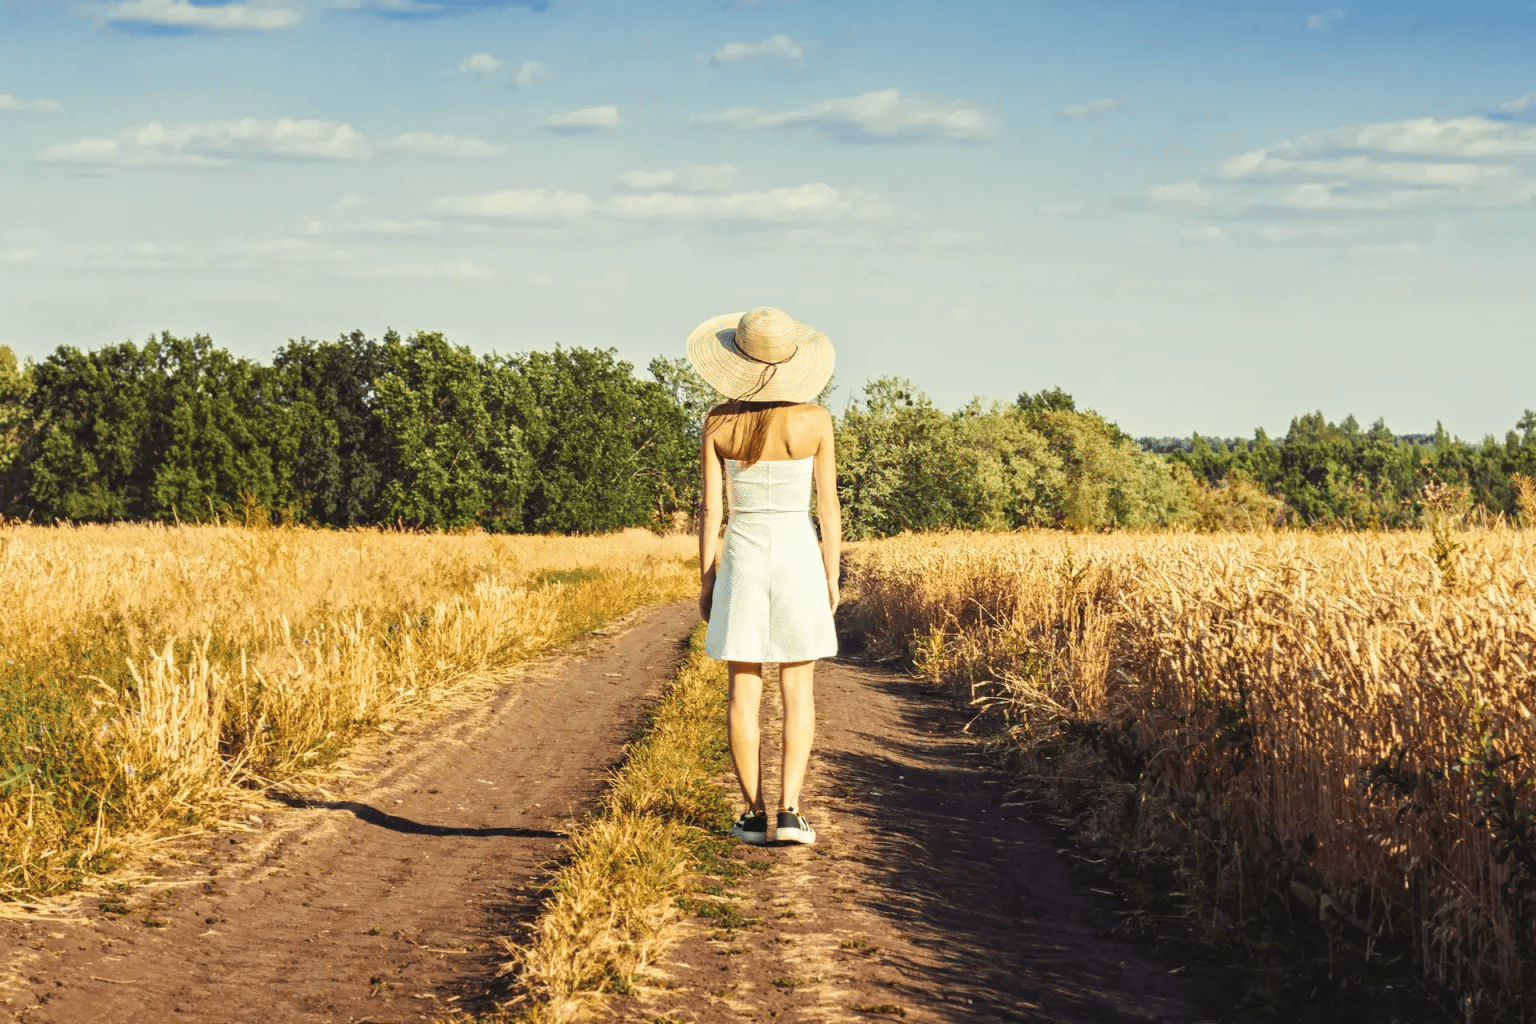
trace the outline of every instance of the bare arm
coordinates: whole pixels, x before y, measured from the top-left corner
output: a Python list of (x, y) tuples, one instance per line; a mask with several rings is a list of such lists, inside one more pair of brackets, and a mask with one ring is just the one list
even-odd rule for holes
[(720, 528), (723, 521), (723, 490), (722, 463), (714, 447), (714, 438), (710, 423), (706, 420), (701, 446), (701, 504), (699, 520), (699, 560), (701, 591), (699, 600), (701, 617), (708, 621), (712, 604), (712, 593), (715, 580)]
[(833, 423), (830, 413), (826, 413), (820, 425), (821, 439), (813, 461), (813, 473), (817, 499), (817, 512), (821, 536), (820, 542), (830, 602), (835, 610), (840, 600), (838, 585), (840, 568), (841, 524), (840, 500), (838, 496)]

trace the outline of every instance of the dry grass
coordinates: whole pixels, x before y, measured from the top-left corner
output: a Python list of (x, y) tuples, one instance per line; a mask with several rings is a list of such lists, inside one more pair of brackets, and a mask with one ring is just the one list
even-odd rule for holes
[(506, 944), (511, 957), (506, 967), (524, 994), (517, 1019), (540, 1024), (569, 1024), (597, 1013), (603, 992), (627, 991), (637, 974), (663, 951), (673, 933), (667, 926), (675, 919), (688, 872), (697, 865), (701, 845), (720, 833), (731, 812), (716, 778), (725, 765), (725, 665), (704, 655), (702, 626), (692, 637), (691, 653), (626, 758), (598, 812), (575, 831), (565, 862), (549, 886), (550, 898), (526, 945)]
[(1097, 751), (1101, 804), (1121, 834), (1173, 834), (1239, 903), (1276, 899), (1287, 913), (1318, 918), (1370, 954), (1383, 940), (1409, 944), (1427, 974), (1464, 995), (1467, 1008), (1509, 1006), (1530, 986), (1531, 943), (1536, 924), (1536, 696), (1536, 534), (1508, 529), (1389, 534), (1121, 535), (917, 536), (854, 546), (849, 558), (861, 608), (875, 637), (911, 656), (922, 673), (968, 691), (1063, 780), (1085, 765), (1049, 761), (1072, 745)]
[(57, 528), (0, 527), (0, 766), (0, 898), (58, 891), (111, 864), (113, 848), (209, 822), (256, 786), (313, 771), (339, 752), (350, 734), (443, 701), (505, 666), (552, 647), (641, 604), (684, 597), (696, 587), (689, 537), (659, 538), (640, 531), (594, 538), (439, 536), (368, 531), (133, 526)]

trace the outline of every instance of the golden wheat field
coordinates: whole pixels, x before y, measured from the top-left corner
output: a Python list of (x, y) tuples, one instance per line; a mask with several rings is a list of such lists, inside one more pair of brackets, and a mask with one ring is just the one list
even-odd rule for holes
[(693, 538), (632, 531), (605, 537), (573, 538), (183, 526), (5, 527), (0, 538), (0, 899), (61, 890), (115, 861), (115, 852), (134, 842), (205, 826), (255, 788), (318, 770), (358, 732), (452, 697), (470, 684), (638, 606), (694, 593)]
[[(1429, 974), (1485, 1006), (1517, 991), (1536, 906), (1536, 729), (1536, 530), (1498, 529), (1389, 534), (929, 535), (854, 545), (848, 558), (859, 601), (875, 639), (910, 655), (923, 674), (970, 691), (980, 707), (1001, 713), (1021, 746), (1050, 754), (1063, 734), (1090, 740), (1121, 773), (1099, 771), (1121, 832), (1174, 832), (1197, 861), (1203, 844), (1223, 847), (1218, 884), (1251, 901), (1262, 899), (1263, 874), (1289, 880), (1296, 913), (1315, 913), (1361, 941), (1409, 940)], [(1067, 778), (1084, 767), (1062, 761), (1044, 769)]]

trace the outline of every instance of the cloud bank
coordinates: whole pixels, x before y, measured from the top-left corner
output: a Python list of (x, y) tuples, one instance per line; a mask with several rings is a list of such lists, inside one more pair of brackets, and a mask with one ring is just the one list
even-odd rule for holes
[(1470, 115), (1451, 119), (1423, 118), (1343, 126), (1294, 138), (1274, 146), (1241, 153), (1223, 161), (1209, 179), (1151, 186), (1146, 195), (1155, 204), (1227, 214), (1266, 209), (1302, 212), (1356, 212), (1516, 206), (1536, 200), (1536, 125)]
[(458, 72), (469, 74), (486, 74), (494, 72), (501, 67), (502, 62), (490, 54), (481, 52), (466, 56), (458, 65)]
[(799, 110), (780, 113), (763, 113), (749, 106), (694, 118), (697, 125), (740, 131), (766, 131), (805, 126), (823, 129), (846, 141), (878, 141), (908, 139), (983, 141), (994, 137), (997, 126), (983, 110), (963, 100), (942, 101), (904, 96), (895, 88), (817, 102)]
[(291, 28), (301, 20), (300, 12), (292, 8), (254, 5), (247, 3), (229, 3), (217, 5), (196, 5), (184, 0), (119, 0), (103, 7), (107, 21), (114, 23), (135, 23), (209, 30), (275, 30)]
[(10, 94), (0, 94), (0, 112), (26, 112), (30, 111), (43, 112), (53, 112), (62, 109), (58, 102), (50, 100), (39, 100), (27, 101), (21, 100)]
[(618, 179), (619, 183), (629, 189), (645, 191), (668, 190), (686, 192), (704, 192), (725, 191), (733, 187), (738, 177), (738, 170), (731, 164), (695, 165), (679, 169), (664, 169), (652, 171), (634, 170), (621, 174)]
[(1121, 104), (1114, 98), (1103, 97), (1085, 103), (1067, 106), (1061, 112), (1062, 116), (1077, 118), (1106, 114), (1117, 110)]
[(543, 126), (548, 130), (563, 133), (589, 133), (618, 127), (620, 123), (619, 108), (613, 104), (581, 108), (562, 114), (551, 116)]
[(883, 197), (855, 189), (838, 189), (822, 182), (798, 186), (716, 195), (692, 195), (664, 192), (641, 195), (612, 197), (603, 204), (603, 212), (617, 218), (631, 220), (727, 220), (770, 221), (873, 220), (888, 217), (892, 207)]
[(218, 167), (243, 158), (268, 158), (354, 160), (385, 156), (483, 157), (500, 153), (502, 148), (481, 140), (420, 131), (393, 136), (369, 136), (346, 123), (312, 119), (245, 119), (195, 124), (166, 125), (156, 121), (127, 131), (115, 138), (89, 138), (45, 148), (39, 156), (39, 162), (121, 167), (146, 166)]
[(714, 67), (724, 67), (762, 59), (774, 59), (793, 62), (804, 59), (805, 48), (803, 43), (783, 34), (777, 34), (757, 43), (731, 42), (704, 56), (707, 63)]
[(550, 73), (549, 68), (544, 64), (538, 61), (527, 61), (519, 69), (515, 77), (516, 86), (524, 87), (548, 78)]

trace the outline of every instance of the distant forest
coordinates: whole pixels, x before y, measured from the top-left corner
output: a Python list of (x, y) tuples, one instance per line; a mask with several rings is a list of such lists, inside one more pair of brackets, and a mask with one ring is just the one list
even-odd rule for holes
[[(433, 332), (371, 339), (356, 330), (333, 341), (291, 340), (267, 363), (235, 356), (206, 337), (160, 336), (85, 350), (67, 345), (26, 366), (0, 346), (0, 515), (36, 522), (220, 521), (588, 534), (627, 527), (684, 528), (697, 508), (699, 426), (716, 397), (682, 359), (653, 359), (642, 376), (612, 350), (575, 348), (513, 355), (477, 355)], [(1492, 516), (1520, 513), (1519, 487), (1536, 474), (1536, 413), (1527, 410), (1505, 437), (1468, 444), (1445, 434), (1396, 436), (1380, 421), (1363, 431), (1352, 417), (1334, 425), (1315, 412), (1294, 418), (1284, 438), (1132, 438), (1058, 388), (1020, 395), (1012, 402), (975, 400), (954, 413), (941, 410), (909, 380), (883, 377), (864, 386), (838, 415), (839, 489), (849, 538), (936, 529), (1251, 527), (1397, 528), (1422, 524), (1426, 501)]]

